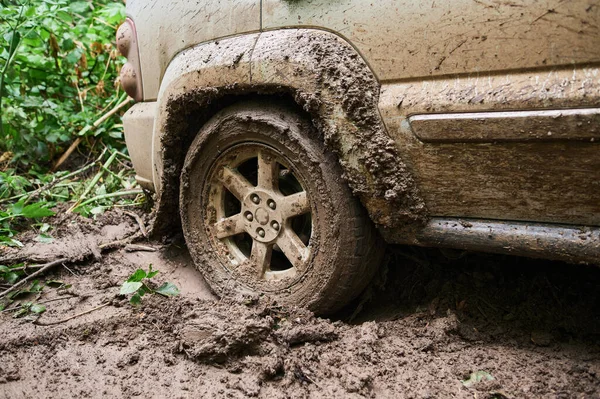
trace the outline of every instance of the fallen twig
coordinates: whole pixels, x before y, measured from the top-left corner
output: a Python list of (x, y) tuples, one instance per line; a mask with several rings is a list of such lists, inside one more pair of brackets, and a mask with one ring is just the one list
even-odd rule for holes
[[(14, 270), (25, 270), (29, 268), (40, 268), (30, 275), (27, 276), (4, 291), (0, 293), (0, 299), (12, 291), (26, 283), (28, 281), (57, 265), (65, 263), (78, 261), (82, 259), (80, 255), (79, 257), (71, 259), (69, 258), (62, 258), (48, 262), (48, 263), (40, 265), (25, 266), (13, 269)], [(99, 250), (111, 249), (124, 246), (141, 237), (142, 236), (141, 232), (137, 232), (132, 235), (123, 239), (98, 245)], [(83, 256), (87, 257), (94, 254), (90, 253)], [(5, 259), (0, 259), (0, 262), (5, 263)]]
[(82, 136), (80, 136), (74, 141), (73, 141), (69, 147), (54, 164), (51, 169), (52, 172), (56, 171), (66, 160), (78, 146), (82, 140)]
[(74, 315), (61, 320), (49, 322), (40, 322), (39, 319), (32, 322), (34, 324), (42, 326), (50, 326), (60, 324), (81, 316), (95, 311), (103, 308), (111, 304), (111, 302), (108, 302), (96, 307), (80, 313)]
[[(35, 258), (29, 257), (26, 255), (17, 254), (9, 256), (0, 259), (0, 264), (7, 265), (34, 261), (37, 262), (55, 262), (56, 260), (51, 261), (47, 258)], [(114, 241), (98, 245), (99, 250), (112, 249), (118, 247), (124, 246), (141, 237), (143, 235), (138, 231), (130, 236)], [(94, 254), (90, 250), (90, 253), (79, 254), (76, 258), (65, 258), (65, 263), (70, 263), (81, 260)], [(15, 271), (39, 268), (44, 268), (47, 264), (24, 266), (13, 269)]]
[(143, 221), (141, 217), (137, 214), (133, 212), (127, 211), (123, 211), (125, 214), (135, 219), (139, 226), (141, 232), (144, 237), (147, 237), (147, 230)]
[(101, 249), (110, 249), (126, 245), (130, 243), (136, 239), (141, 237), (141, 232), (138, 232), (126, 238), (119, 240), (101, 244), (98, 247)]
[(74, 207), (73, 210), (86, 205), (95, 201), (109, 198), (125, 196), (132, 195), (136, 195), (143, 194), (143, 190), (139, 189), (137, 190), (121, 191), (100, 195), (96, 196), (85, 201)]
[[(43, 301), (37, 302), (35, 303), (40, 304), (45, 304), (49, 303), (77, 297), (77, 295), (71, 294), (67, 294), (67, 295)], [(18, 310), (22, 308), (22, 303), (19, 303), (18, 306), (17, 306), (0, 311), (0, 313), (3, 313)]]
[(29, 269), (37, 269), (41, 268), (45, 266), (45, 264), (40, 264), (42, 265), (28, 265), (10, 269), (11, 272), (20, 271), (25, 271)]
[(130, 252), (141, 251), (150, 252), (154, 252), (158, 249), (151, 247), (142, 245), (134, 244), (129, 244), (124, 247), (125, 252)]
[(23, 285), (28, 281), (41, 274), (53, 267), (69, 260), (66, 258), (60, 258), (60, 259), (50, 262), (44, 265), (38, 270), (30, 275), (27, 276), (18, 282), (8, 289), (0, 293), (0, 298), (5, 296), (12, 291), (19, 287)]

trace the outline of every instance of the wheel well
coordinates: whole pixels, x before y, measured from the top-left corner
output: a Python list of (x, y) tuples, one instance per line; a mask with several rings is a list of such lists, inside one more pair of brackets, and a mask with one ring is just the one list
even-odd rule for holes
[(294, 100), (294, 94), (290, 91), (279, 92), (266, 90), (258, 91), (250, 91), (239, 93), (229, 93), (224, 90), (217, 93), (222, 95), (211, 96), (210, 102), (203, 102), (191, 99), (195, 96), (191, 96), (183, 103), (170, 106), (167, 122), (166, 136), (161, 140), (164, 153), (163, 158), (165, 162), (163, 169), (163, 176), (168, 175), (170, 178), (167, 184), (162, 183), (161, 205), (158, 209), (152, 232), (154, 236), (166, 237), (182, 230), (179, 213), (179, 204), (180, 176), (184, 161), (192, 142), (202, 127), (215, 115), (222, 110), (234, 104), (246, 101), (276, 101), (280, 104), (284, 104), (305, 118), (312, 121), (314, 117)]

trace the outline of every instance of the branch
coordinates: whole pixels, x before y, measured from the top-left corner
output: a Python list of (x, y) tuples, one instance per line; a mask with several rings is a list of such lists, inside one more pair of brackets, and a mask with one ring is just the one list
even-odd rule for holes
[(67, 261), (67, 258), (60, 258), (60, 259), (50, 262), (44, 265), (42, 265), (41, 269), (27, 276), (23, 279), (16, 283), (11, 287), (1, 293), (0, 294), (0, 298), (5, 296), (12, 291), (19, 287), (23, 285), (27, 282), (55, 266), (63, 263)]
[(61, 320), (49, 322), (41, 322), (38, 320), (33, 321), (33, 325), (34, 324), (42, 326), (50, 326), (54, 325), (61, 324), (75, 318), (92, 312), (103, 308), (111, 304), (111, 302), (107, 302), (103, 304), (94, 308), (88, 310), (74, 315)]

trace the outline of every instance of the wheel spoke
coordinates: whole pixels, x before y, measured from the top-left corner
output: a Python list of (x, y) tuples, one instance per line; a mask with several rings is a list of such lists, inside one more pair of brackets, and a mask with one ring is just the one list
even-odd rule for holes
[(241, 213), (227, 218), (222, 219), (214, 225), (217, 238), (221, 239), (236, 235), (244, 232), (244, 222)]
[(286, 219), (288, 218), (301, 215), (310, 212), (310, 203), (306, 191), (301, 192), (297, 193), (287, 196), (283, 198), (283, 206), (282, 213)]
[(245, 196), (254, 188), (250, 182), (243, 176), (237, 171), (228, 167), (223, 167), (223, 172), (219, 179), (224, 186), (239, 200), (242, 201)]
[(278, 164), (273, 157), (266, 153), (261, 151), (258, 155), (258, 187), (265, 189), (272, 190), (278, 188), (279, 168)]
[(270, 267), (273, 245), (264, 243), (254, 240), (252, 244), (252, 247), (250, 259), (256, 266), (259, 279), (263, 278), (265, 273)]
[(277, 244), (282, 251), (293, 266), (297, 268), (301, 268), (306, 260), (308, 255), (308, 249), (300, 239), (296, 233), (290, 227), (286, 226), (282, 232), (281, 236), (277, 240)]

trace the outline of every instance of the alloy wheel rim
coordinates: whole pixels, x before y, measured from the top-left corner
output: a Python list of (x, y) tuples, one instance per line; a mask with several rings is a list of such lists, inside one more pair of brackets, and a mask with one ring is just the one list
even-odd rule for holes
[(210, 174), (210, 185), (208, 196), (206, 220), (210, 236), (217, 248), (218, 255), (224, 260), (228, 269), (234, 273), (244, 265), (244, 278), (260, 283), (296, 279), (305, 273), (312, 251), (310, 240), (312, 233), (312, 211), (309, 197), (302, 178), (284, 155), (270, 146), (258, 143), (237, 144), (219, 155)]

